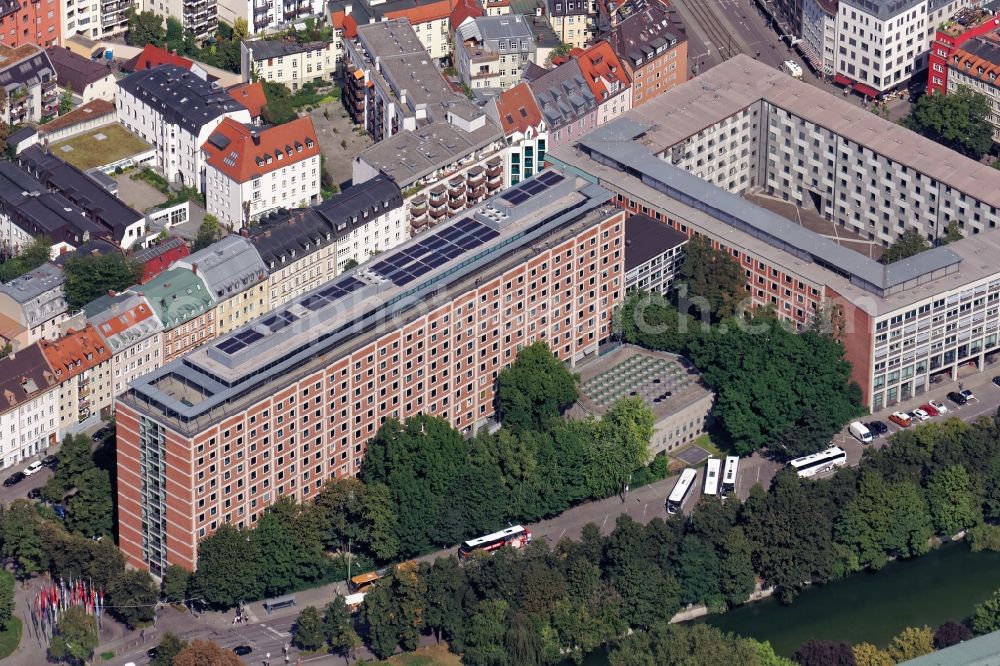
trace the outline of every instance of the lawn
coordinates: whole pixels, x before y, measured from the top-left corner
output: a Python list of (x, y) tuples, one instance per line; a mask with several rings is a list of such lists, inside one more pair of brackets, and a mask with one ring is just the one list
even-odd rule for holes
[(385, 661), (375, 662), (376, 666), (460, 666), (462, 662), (460, 656), (449, 652), (446, 643), (422, 648), (412, 652), (396, 655)]
[(112, 163), (150, 149), (148, 144), (119, 125), (110, 124), (49, 146), (51, 153), (81, 169), (86, 170)]
[(7, 629), (0, 633), (0, 661), (12, 654), (17, 647), (21, 637), (22, 627), (20, 619), (16, 616), (12, 616), (8, 623)]

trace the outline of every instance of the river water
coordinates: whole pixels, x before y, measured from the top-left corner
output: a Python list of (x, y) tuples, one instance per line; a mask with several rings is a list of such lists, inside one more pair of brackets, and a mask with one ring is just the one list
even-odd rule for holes
[[(856, 574), (827, 585), (806, 588), (789, 607), (771, 599), (744, 605), (724, 614), (714, 615), (700, 620), (723, 630), (770, 643), (779, 654), (789, 656), (804, 642), (812, 638), (856, 643), (869, 642), (882, 648), (905, 627), (927, 625), (934, 629), (948, 619), (960, 620), (971, 615), (974, 606), (988, 598), (1000, 585), (1000, 553), (986, 552), (972, 553), (964, 542), (942, 547), (924, 556), (911, 560), (891, 563), (878, 572)], [(584, 662), (588, 666), (602, 666), (608, 664), (606, 653), (601, 652), (588, 655)]]

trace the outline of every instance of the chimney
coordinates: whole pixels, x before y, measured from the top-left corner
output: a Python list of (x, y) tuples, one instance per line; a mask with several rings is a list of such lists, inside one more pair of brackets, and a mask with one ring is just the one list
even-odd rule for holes
[(196, 262), (192, 262), (191, 267), (192, 274), (193, 273), (197, 275), (197, 271), (198, 267)]
[(260, 138), (259, 133), (255, 133), (257, 132), (251, 134), (254, 145), (259, 146), (260, 144)]
[(113, 298), (114, 297), (117, 295), (117, 292), (109, 289), (107, 292), (107, 294), (108, 296)]

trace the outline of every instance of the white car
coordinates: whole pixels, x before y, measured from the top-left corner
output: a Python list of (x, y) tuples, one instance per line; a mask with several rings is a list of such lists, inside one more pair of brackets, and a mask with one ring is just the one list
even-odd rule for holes
[(24, 468), (23, 473), (26, 476), (30, 476), (42, 470), (43, 466), (40, 461), (36, 461), (31, 463), (26, 467)]
[(918, 408), (913, 411), (912, 415), (921, 421), (925, 421), (930, 419), (930, 415), (925, 411)]
[(948, 412), (948, 408), (945, 404), (940, 401), (934, 400), (930, 400), (929, 404), (937, 410), (939, 414), (944, 414)]

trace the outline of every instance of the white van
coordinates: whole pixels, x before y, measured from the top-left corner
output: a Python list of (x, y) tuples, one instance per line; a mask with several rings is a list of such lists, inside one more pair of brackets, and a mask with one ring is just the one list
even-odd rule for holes
[(783, 62), (781, 69), (793, 77), (800, 80), (802, 79), (802, 68), (795, 62), (791, 60), (788, 60)]
[(850, 434), (863, 444), (870, 444), (873, 440), (873, 435), (865, 425), (858, 421), (856, 421), (850, 424), (849, 428)]

